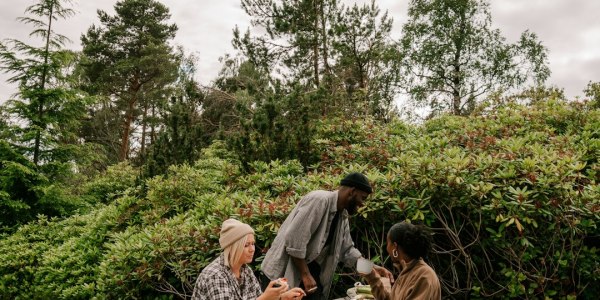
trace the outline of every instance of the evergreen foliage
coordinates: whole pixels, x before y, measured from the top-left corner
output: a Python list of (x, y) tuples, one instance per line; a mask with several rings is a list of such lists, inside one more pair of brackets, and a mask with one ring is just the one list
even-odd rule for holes
[(268, 1), (256, 0), (242, 0), (242, 6), (251, 18), (253, 26), (267, 32), (263, 35), (252, 36), (249, 30), (243, 35), (237, 27), (234, 31), (233, 45), (239, 50), (243, 58), (269, 77), (271, 82), (277, 81), (287, 88), (290, 95), (298, 87), (302, 87), (303, 92), (319, 95), (318, 99), (310, 104), (316, 115), (321, 116), (344, 115), (373, 115), (381, 119), (389, 119), (393, 114), (393, 96), (398, 78), (397, 52), (390, 37), (392, 20), (387, 17), (387, 12), (380, 17), (380, 11), (374, 2), (361, 6), (355, 5), (347, 9), (339, 1), (329, 0)]
[(15, 98), (5, 103), (1, 109), (3, 121), (0, 129), (2, 140), (0, 144), (0, 202), (2, 221), (2, 230), (12, 230), (13, 226), (33, 220), (37, 214), (45, 214), (51, 216), (67, 215), (80, 208), (84, 208), (86, 204), (71, 196), (71, 192), (62, 188), (64, 184), (73, 180), (73, 170), (78, 166), (84, 166), (90, 157), (92, 145), (82, 145), (77, 138), (77, 133), (86, 108), (92, 102), (91, 98), (75, 88), (69, 71), (78, 57), (73, 52), (64, 49), (67, 38), (53, 31), (57, 21), (73, 16), (73, 10), (66, 5), (71, 2), (56, 0), (39, 0), (26, 9), (26, 16), (18, 19), (23, 23), (34, 27), (31, 36), (42, 40), (41, 46), (34, 46), (15, 39), (6, 40), (0, 43), (0, 69), (11, 75), (9, 82), (17, 83), (19, 88)]
[(149, 117), (148, 113), (154, 109), (155, 92), (163, 93), (165, 88), (177, 79), (178, 58), (168, 43), (174, 37), (177, 27), (173, 24), (168, 24), (169, 14), (168, 8), (159, 2), (152, 0), (122, 0), (115, 5), (116, 15), (112, 16), (103, 11), (98, 11), (101, 26), (93, 25), (81, 38), (84, 56), (83, 69), (88, 81), (88, 89), (92, 94), (106, 97), (104, 103), (93, 112), (99, 118), (90, 120), (89, 125), (96, 136), (89, 139), (105, 145), (110, 162), (122, 161), (130, 157), (131, 143), (135, 125), (140, 124), (142, 128), (140, 144), (142, 155), (146, 146), (146, 126)]
[(339, 109), (349, 105), (350, 110), (361, 112), (380, 120), (389, 120), (395, 116), (394, 102), (398, 89), (401, 55), (391, 37), (393, 19), (388, 17), (387, 11), (382, 15), (374, 0), (370, 4), (359, 6), (355, 4), (351, 7), (345, 8), (338, 14), (332, 27), (333, 36), (332, 40), (332, 55), (337, 62), (333, 67), (333, 75), (327, 78), (334, 82), (331, 89), (338, 89), (336, 99), (340, 104), (333, 103), (333, 109)]
[(202, 98), (201, 94), (196, 94), (189, 97), (172, 97), (170, 105), (166, 112), (165, 121), (165, 126), (159, 134), (156, 140), (151, 146), (148, 158), (144, 165), (145, 169), (145, 176), (153, 176), (161, 174), (165, 174), (169, 166), (185, 163), (192, 163), (199, 157), (199, 149), (204, 148), (206, 144), (199, 112), (198, 111), (200, 107), (199, 102)]
[[(166, 173), (169, 166), (185, 163), (193, 163), (200, 156), (200, 149), (205, 148), (213, 138), (205, 120), (208, 108), (205, 93), (194, 79), (196, 72), (195, 60), (194, 56), (184, 57), (182, 52), (178, 79), (171, 91), (171, 100), (158, 107), (159, 117), (158, 123), (163, 125), (157, 129), (156, 138), (152, 138), (147, 157), (143, 157), (143, 176), (148, 177)], [(156, 135), (152, 130), (151, 135)]]
[(68, 69), (76, 58), (72, 52), (64, 49), (65, 43), (69, 40), (64, 36), (54, 32), (55, 21), (73, 16), (73, 10), (65, 6), (70, 1), (48, 0), (41, 0), (25, 9), (28, 16), (18, 18), (22, 23), (34, 26), (31, 36), (43, 39), (42, 46), (36, 47), (14, 39), (7, 40), (0, 44), (0, 69), (12, 75), (8, 82), (18, 83), (19, 87), (18, 98), (7, 102), (4, 107), (8, 118), (12, 119), (10, 140), (13, 147), (26, 156), (31, 156), (33, 164), (37, 166), (45, 166), (47, 171), (52, 172), (52, 163), (62, 163), (76, 158), (75, 136), (80, 120), (83, 116), (86, 106), (91, 100), (73, 87), (68, 78)]

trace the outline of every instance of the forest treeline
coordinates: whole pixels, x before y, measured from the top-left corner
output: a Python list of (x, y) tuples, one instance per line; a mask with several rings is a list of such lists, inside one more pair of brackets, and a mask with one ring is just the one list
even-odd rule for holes
[[(371, 227), (354, 227), (372, 239), (355, 238), (362, 250), (382, 259), (381, 228), (406, 218), (432, 226), (438, 236), (433, 262), (440, 274), (447, 297), (589, 297), (598, 292), (600, 273), (598, 254), (600, 82), (589, 81), (584, 99), (566, 99), (561, 88), (545, 85), (550, 73), (547, 49), (533, 32), (525, 31), (515, 43), (509, 43), (493, 25), (488, 0), (410, 0), (407, 21), (399, 28), (393, 28), (391, 18), (373, 2), (353, 6), (334, 0), (241, 0), (241, 6), (251, 18), (252, 29), (232, 28), (235, 53), (223, 53), (221, 73), (207, 86), (196, 81), (196, 57), (172, 43), (177, 31), (176, 20), (171, 20), (168, 7), (156, 0), (120, 0), (112, 14), (98, 10), (98, 19), (81, 36), (82, 51), (68, 50), (68, 39), (54, 29), (77, 10), (68, 0), (37, 0), (19, 20), (39, 43), (31, 44), (12, 39), (0, 41), (0, 67), (18, 87), (17, 94), (0, 106), (0, 287), (2, 298), (189, 297), (191, 281), (216, 254), (215, 229), (228, 214), (247, 220), (258, 232), (258, 243), (267, 247), (286, 212), (309, 188), (334, 188), (340, 174), (351, 169), (371, 174), (379, 190), (361, 216)], [(392, 31), (401, 33), (399, 40), (391, 37)]]

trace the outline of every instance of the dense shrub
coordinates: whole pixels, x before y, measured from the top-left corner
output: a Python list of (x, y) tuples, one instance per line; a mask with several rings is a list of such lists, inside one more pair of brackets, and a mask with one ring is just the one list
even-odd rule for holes
[[(107, 202), (91, 213), (62, 220), (40, 219), (21, 228), (15, 233), (0, 240), (0, 289), (3, 298), (29, 299), (40, 296), (58, 298), (184, 298), (190, 296), (194, 281), (201, 269), (218, 255), (218, 236), (220, 223), (231, 215), (252, 225), (256, 231), (258, 249), (256, 267), (284, 219), (301, 196), (314, 189), (336, 189), (343, 174), (352, 171), (366, 172), (376, 190), (358, 216), (352, 219), (354, 240), (364, 254), (390, 267), (385, 250), (385, 233), (391, 224), (405, 219), (430, 225), (434, 232), (435, 252), (428, 258), (442, 279), (445, 296), (452, 298), (577, 298), (592, 299), (600, 292), (599, 228), (600, 214), (600, 165), (600, 113), (582, 104), (549, 101), (526, 107), (516, 106), (478, 117), (442, 116), (417, 127), (397, 122), (381, 125), (371, 120), (330, 120), (318, 125), (313, 151), (321, 160), (306, 172), (298, 160), (248, 163), (249, 173), (243, 173), (241, 163), (218, 142), (204, 151), (195, 165), (172, 166), (167, 174), (149, 179), (137, 188), (132, 182), (136, 171), (122, 167), (118, 176), (110, 175), (91, 184), (90, 192)], [(334, 295), (340, 295), (358, 278), (343, 268), (335, 280)], [(122, 186), (118, 186), (119, 178), (125, 179)]]
[(49, 220), (45, 217), (41, 217), (37, 221), (21, 227), (16, 233), (0, 240), (0, 290), (4, 299), (36, 299), (57, 297), (62, 299), (79, 298), (88, 298), (95, 295), (96, 290), (94, 286), (97, 276), (97, 266), (102, 257), (103, 251), (103, 245), (106, 240), (106, 235), (113, 229), (117, 219), (119, 207), (115, 206), (108, 206), (97, 209), (89, 214), (81, 216), (73, 216), (64, 220)]
[(41, 166), (36, 166), (22, 154), (17, 152), (8, 142), (0, 139), (0, 233), (6, 233), (13, 232), (20, 225), (35, 220), (37, 215), (41, 214), (51, 217), (59, 216), (63, 217), (85, 210), (89, 207), (88, 203), (81, 198), (76, 196), (64, 182), (61, 177), (68, 177), (71, 172), (66, 170), (71, 165), (67, 163), (51, 163)]
[(30, 221), (36, 216), (32, 211), (32, 206), (36, 205), (39, 197), (39, 186), (48, 185), (48, 179), (44, 176), (36, 172), (36, 168), (34, 164), (28, 161), (26, 157), (14, 151), (10, 145), (4, 140), (0, 140), (0, 232), (5, 231), (10, 231), (16, 225)]
[(127, 189), (132, 188), (136, 186), (136, 180), (138, 176), (138, 171), (127, 162), (122, 162), (115, 165), (108, 167), (104, 173), (94, 178), (85, 184), (82, 193), (86, 197), (92, 198), (89, 201), (94, 203), (97, 202), (107, 203), (124, 194)]

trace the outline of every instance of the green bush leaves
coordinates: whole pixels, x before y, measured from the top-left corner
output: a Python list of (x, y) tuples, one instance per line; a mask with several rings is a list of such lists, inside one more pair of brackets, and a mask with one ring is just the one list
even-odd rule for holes
[[(248, 223), (256, 230), (258, 263), (274, 238), (278, 228), (300, 197), (313, 189), (336, 189), (343, 174), (352, 171), (365, 172), (372, 182), (375, 191), (357, 217), (352, 218), (352, 232), (356, 246), (367, 256), (391, 268), (385, 248), (385, 234), (392, 224), (402, 220), (428, 224), (434, 232), (435, 252), (428, 258), (442, 281), (445, 295), (458, 298), (522, 298), (531, 295), (537, 298), (592, 298), (600, 292), (599, 228), (600, 196), (599, 178), (600, 120), (598, 111), (580, 104), (548, 101), (525, 107), (511, 107), (480, 117), (441, 116), (418, 127), (398, 122), (382, 125), (370, 120), (329, 120), (318, 124), (313, 155), (322, 159), (306, 172), (297, 160), (249, 163), (249, 173), (243, 173), (240, 161), (220, 141), (205, 149), (195, 165), (172, 166), (167, 174), (137, 182), (137, 170), (125, 165), (116, 166), (84, 188), (86, 195), (102, 202), (90, 213), (63, 219), (39, 219), (0, 239), (0, 288), (3, 298), (26, 299), (40, 297), (67, 299), (76, 298), (170, 298), (190, 296), (198, 272), (218, 255), (219, 226), (225, 218), (234, 217)], [(343, 271), (336, 278), (334, 293), (340, 294), (357, 278)]]

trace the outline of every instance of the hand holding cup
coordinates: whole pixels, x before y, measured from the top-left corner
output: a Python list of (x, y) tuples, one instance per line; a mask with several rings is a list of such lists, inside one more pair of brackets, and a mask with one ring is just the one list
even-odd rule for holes
[(357, 260), (357, 264), (356, 268), (358, 273), (366, 275), (371, 273), (373, 269), (374, 265), (375, 264), (371, 261), (362, 257), (361, 257)]

